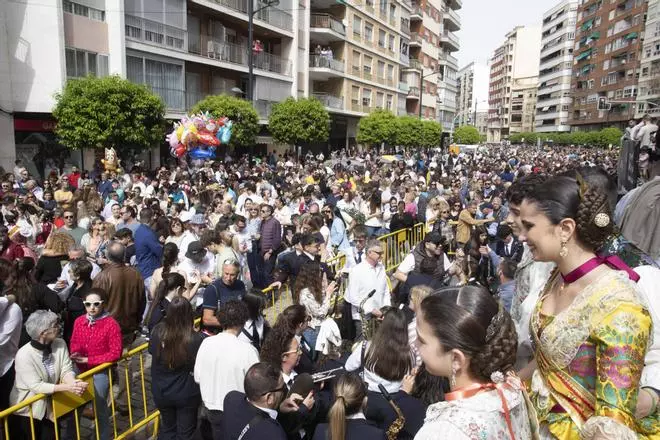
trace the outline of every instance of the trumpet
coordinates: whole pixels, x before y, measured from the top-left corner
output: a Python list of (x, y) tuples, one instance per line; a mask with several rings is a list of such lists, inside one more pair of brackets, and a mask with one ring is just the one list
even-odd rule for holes
[(399, 432), (400, 432), (405, 424), (405, 417), (402, 412), (400, 408), (396, 404), (389, 393), (382, 384), (378, 385), (380, 391), (388, 402), (394, 411), (397, 417), (388, 428), (386, 433), (388, 440), (396, 440), (398, 437)]
[(362, 330), (362, 336), (364, 340), (370, 340), (373, 335), (374, 325), (373, 320), (368, 319), (366, 311), (364, 309), (364, 304), (376, 293), (376, 289), (371, 290), (360, 303), (358, 309), (359, 309), (361, 326)]

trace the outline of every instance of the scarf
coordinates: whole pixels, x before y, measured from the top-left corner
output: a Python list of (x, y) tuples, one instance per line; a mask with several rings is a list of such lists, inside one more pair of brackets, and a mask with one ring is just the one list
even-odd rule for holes
[(52, 354), (52, 352), (51, 343), (45, 344), (40, 343), (40, 342), (35, 340), (31, 340), (30, 345), (34, 348), (42, 352), (43, 360), (44, 361), (46, 361)]
[(97, 321), (98, 321), (110, 315), (109, 314), (108, 312), (104, 311), (101, 315), (95, 317), (91, 316), (88, 313), (86, 316), (88, 323), (88, 327), (93, 327)]

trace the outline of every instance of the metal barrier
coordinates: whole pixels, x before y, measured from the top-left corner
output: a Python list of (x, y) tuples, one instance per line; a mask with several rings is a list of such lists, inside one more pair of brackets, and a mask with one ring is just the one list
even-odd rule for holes
[[(38, 394), (12, 407), (0, 412), (0, 422), (5, 439), (10, 440), (10, 417), (27, 408), (30, 422), (30, 434), (32, 439), (36, 440), (35, 423), (32, 407), (36, 402), (47, 400), (51, 407), (54, 423), (56, 440), (61, 438), (61, 425), (66, 427), (67, 438), (100, 440), (100, 433), (93, 378), (95, 374), (108, 374), (108, 391), (110, 418), (112, 433), (115, 439), (125, 439), (144, 428), (150, 430), (151, 437), (157, 437), (160, 414), (147, 390), (150, 383), (150, 370), (151, 358), (148, 354), (148, 342), (139, 338), (128, 351), (115, 363), (102, 364), (79, 375), (78, 379), (87, 381), (89, 385), (82, 397), (68, 392), (59, 392), (52, 395)], [(412, 228), (388, 234), (380, 237), (385, 251), (383, 261), (388, 272), (395, 270), (409, 251), (422, 240), (426, 232), (425, 224), (419, 223)], [(293, 303), (291, 293), (288, 286), (284, 285), (279, 288), (268, 288), (262, 291), (267, 297), (267, 306), (263, 313), (270, 322), (274, 322), (279, 314), (287, 307)], [(346, 262), (346, 256), (342, 254), (326, 262), (338, 276), (339, 290), (338, 300), (342, 300), (346, 288), (345, 277), (340, 275)], [(88, 421), (81, 416), (84, 407), (91, 402), (94, 410), (94, 418)], [(118, 396), (115, 396), (114, 387), (119, 388)], [(199, 319), (195, 321), (196, 328), (201, 323)]]

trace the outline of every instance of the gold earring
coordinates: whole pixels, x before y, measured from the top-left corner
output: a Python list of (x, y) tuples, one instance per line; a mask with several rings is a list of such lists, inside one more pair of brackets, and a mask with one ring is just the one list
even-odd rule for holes
[(562, 241), (561, 244), (561, 248), (559, 254), (559, 255), (561, 258), (565, 258), (568, 254), (569, 252), (567, 247), (566, 246), (567, 242), (566, 241)]
[(452, 367), (452, 371), (450, 379), (450, 389), (454, 389), (456, 386), (456, 379), (455, 377), (457, 372), (457, 368), (453, 366)]

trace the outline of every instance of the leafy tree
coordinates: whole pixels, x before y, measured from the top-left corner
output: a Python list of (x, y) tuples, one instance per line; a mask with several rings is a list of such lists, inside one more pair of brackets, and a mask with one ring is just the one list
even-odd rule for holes
[(280, 143), (296, 145), (303, 143), (326, 142), (329, 136), (330, 122), (330, 117), (327, 111), (321, 102), (314, 98), (305, 98), (295, 99), (291, 97), (284, 101), (274, 105), (269, 120), (269, 129), (275, 141)]
[(161, 99), (146, 87), (114, 76), (99, 78), (90, 76), (85, 78), (72, 79), (67, 82), (62, 92), (55, 95), (56, 103), (52, 113), (57, 120), (56, 134), (62, 144), (71, 149), (91, 148), (114, 148), (119, 152), (130, 149), (139, 150), (150, 148), (164, 142), (165, 123), (164, 119), (165, 107)]
[(610, 128), (605, 128), (600, 131), (600, 139), (602, 143), (601, 145), (604, 146), (615, 145), (619, 145), (623, 134), (621, 130), (615, 127), (608, 127)]
[(416, 117), (408, 116), (403, 116), (398, 118), (397, 123), (396, 143), (401, 146), (408, 147), (418, 147), (422, 145), (422, 137), (423, 125), (421, 120)]
[(442, 125), (438, 122), (431, 120), (423, 120), (421, 125), (422, 129), (420, 146), (430, 148), (438, 146), (440, 143), (442, 135)]
[(592, 139), (592, 138), (588, 132), (580, 131), (576, 131), (578, 132), (572, 132), (571, 135), (571, 142), (572, 144), (581, 145), (585, 145), (589, 143)]
[(396, 140), (397, 118), (391, 111), (380, 109), (376, 109), (366, 116), (361, 118), (358, 124), (357, 142), (370, 145), (379, 145), (383, 143), (393, 144)]
[(245, 147), (254, 145), (259, 129), (259, 116), (253, 106), (248, 102), (242, 99), (226, 95), (211, 95), (203, 99), (192, 107), (191, 113), (209, 112), (214, 117), (226, 117), (233, 122), (232, 134), (230, 142), (230, 146), (240, 146)]
[(480, 136), (478, 130), (473, 126), (465, 125), (457, 128), (454, 132), (453, 136), (456, 143), (463, 144), (477, 144), (480, 140)]

